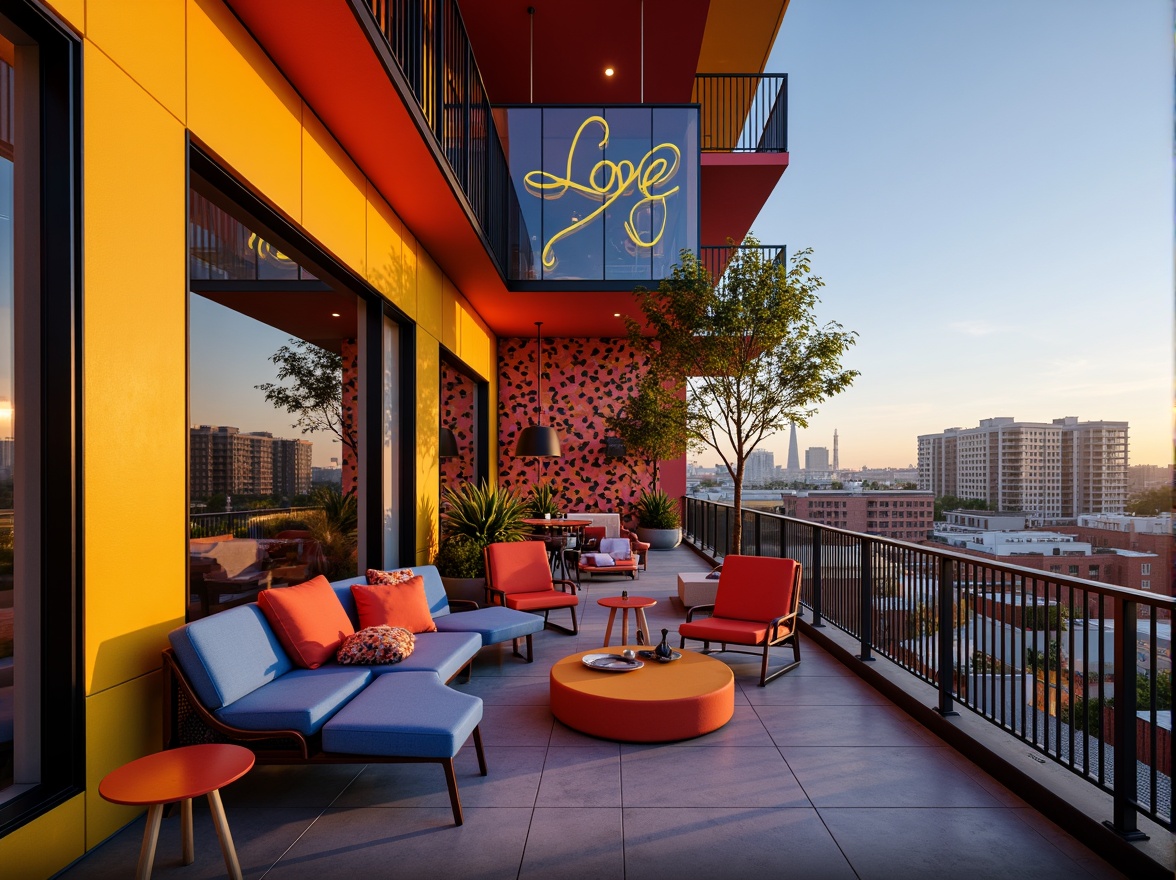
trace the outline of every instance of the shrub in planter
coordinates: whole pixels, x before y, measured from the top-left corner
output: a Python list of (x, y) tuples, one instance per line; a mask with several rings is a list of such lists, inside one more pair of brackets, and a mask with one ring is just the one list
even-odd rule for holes
[(654, 550), (665, 549), (673, 549), (681, 542), (681, 521), (677, 501), (669, 496), (664, 491), (658, 490), (653, 492), (642, 492), (637, 503), (636, 511), (638, 520), (637, 534), (640, 540), (649, 543)]
[(434, 559), (434, 564), (442, 577), (458, 579), (475, 578), (484, 578), (485, 571), (482, 547), (470, 538), (463, 536), (452, 536), (443, 540)]

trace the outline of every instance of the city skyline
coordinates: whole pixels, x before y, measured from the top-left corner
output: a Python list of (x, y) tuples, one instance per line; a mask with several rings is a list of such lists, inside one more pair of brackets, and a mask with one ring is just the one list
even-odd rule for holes
[[(1091, 2), (944, 4), (899, 0), (873, 4), (793, 0), (766, 69), (789, 73), (789, 169), (752, 228), (761, 242), (814, 249), (813, 267), (826, 283), (818, 316), (861, 334), (844, 363), (862, 374), (849, 390), (820, 406), (808, 428), (798, 428), (799, 447), (830, 446), (839, 429), (841, 469), (915, 464), (917, 436), (998, 417), (1040, 422), (1063, 416), (1130, 423), (1130, 464), (1164, 464), (1172, 461), (1172, 9), (1165, 0), (1110, 5)], [(786, 428), (764, 444), (782, 461), (789, 441)]]

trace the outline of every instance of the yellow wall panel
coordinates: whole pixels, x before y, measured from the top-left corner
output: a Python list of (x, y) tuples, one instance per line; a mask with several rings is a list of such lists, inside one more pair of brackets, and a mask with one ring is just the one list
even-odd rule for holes
[(433, 549), (432, 542), (436, 539), (439, 504), (439, 463), (437, 449), (440, 415), (440, 370), (439, 349), (437, 339), (418, 325), (416, 335), (416, 420), (417, 498), (416, 502), (417, 528), (416, 564), (426, 564)]
[(79, 795), (0, 839), (0, 864), (5, 878), (43, 878), (52, 876), (83, 854), (85, 847), (85, 795)]
[(185, 119), (185, 30), (186, 0), (88, 0), (86, 12), (87, 37), (180, 120)]
[(459, 358), (467, 365), (475, 370), (483, 377), (488, 377), (492, 374), (494, 367), (490, 359), (491, 347), (491, 338), (479, 323), (471, 309), (467, 305), (459, 310), (460, 334)]
[(79, 33), (85, 33), (85, 0), (47, 0), (47, 5), (61, 18)]
[(136, 758), (159, 751), (162, 746), (162, 671), (157, 671), (87, 697), (85, 709), (87, 746), (86, 769), (86, 849), (94, 847), (143, 812), (144, 808), (115, 805), (104, 801), (98, 791), (100, 780), (109, 772)]
[(188, 0), (188, 124), (194, 135), (230, 165), (242, 177), (297, 222), (301, 222), (302, 212), (301, 189), (302, 101), (244, 29), (219, 0)]
[(401, 270), (401, 285), (407, 302), (411, 304), (411, 308), (405, 311), (416, 321), (420, 312), (418, 277), (418, 254), (420, 250), (419, 244), (408, 228), (402, 224)]
[(440, 343), (451, 351), (458, 352), (461, 347), (460, 339), (461, 325), (461, 303), (456, 289), (448, 276), (442, 276), (442, 285), (441, 309), (442, 313)]
[(186, 227), (185, 143), (182, 125), (100, 52), (85, 53), (84, 156), (85, 205), (84, 236), (86, 307), (84, 311), (85, 535), (85, 691), (104, 689), (157, 666), (165, 631), (184, 615), (186, 514)]
[(419, 325), (436, 339), (440, 340), (443, 336), (442, 317), (443, 276), (441, 270), (428, 254), (418, 247), (418, 253), (416, 277), (417, 281), (417, 314), (416, 319)]
[(377, 191), (369, 185), (367, 197), (367, 280), (390, 301), (409, 315), (415, 315), (415, 296), (410, 303), (403, 268), (403, 226), (396, 214)]
[(303, 114), (302, 221), (303, 228), (358, 274), (366, 276), (367, 181), (323, 125), (308, 108), (304, 108)]

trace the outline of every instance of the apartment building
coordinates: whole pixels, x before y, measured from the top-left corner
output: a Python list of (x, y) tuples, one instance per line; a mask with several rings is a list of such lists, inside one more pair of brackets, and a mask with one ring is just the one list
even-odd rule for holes
[(785, 515), (839, 528), (906, 541), (926, 540), (932, 529), (934, 516), (934, 496), (926, 492), (869, 490), (864, 491), (842, 490), (813, 490), (783, 493), (782, 502), (777, 510)]
[(1081, 513), (1122, 513), (1127, 497), (1128, 423), (1104, 421), (1080, 422), (1074, 416), (1056, 419), (1049, 423), (1016, 422), (1011, 416), (981, 420), (977, 428), (947, 428), (942, 433), (918, 436), (918, 486), (939, 496), (946, 495), (983, 500), (1000, 510), (1024, 512), (1032, 522), (1040, 524), (1078, 517)]
[(203, 501), (215, 495), (278, 496), (306, 495), (311, 487), (313, 443), (298, 439), (275, 438), (270, 432), (241, 432), (235, 427), (202, 425), (190, 429), (190, 498), (195, 501)]

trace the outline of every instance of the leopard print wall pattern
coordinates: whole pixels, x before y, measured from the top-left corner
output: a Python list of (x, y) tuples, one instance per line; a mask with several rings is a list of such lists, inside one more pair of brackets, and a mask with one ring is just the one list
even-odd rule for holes
[(473, 380), (459, 372), (443, 359), (440, 371), (440, 425), (453, 430), (458, 446), (458, 456), (440, 460), (440, 489), (442, 498), (447, 488), (454, 488), (474, 480), (477, 457), (475, 421), (476, 415), (476, 386)]
[[(342, 344), (343, 377), (342, 382), (342, 419), (344, 431), (355, 430), (359, 424), (358, 365), (358, 346), (355, 339), (346, 339)], [(341, 444), (342, 493), (357, 491), (358, 485), (358, 462), (356, 454), (345, 444)]]
[(513, 453), (520, 430), (535, 423), (538, 374), (535, 339), (503, 338), (498, 341), (499, 392), (499, 484), (525, 496), (538, 479), (554, 481), (562, 509), (620, 512), (626, 524), (636, 522), (631, 511), (641, 490), (652, 486), (652, 469), (632, 453), (616, 460), (605, 458), (606, 419), (622, 409), (626, 400), (636, 393), (638, 380), (648, 370), (648, 361), (623, 338), (548, 338), (543, 340), (542, 423), (554, 427), (559, 435), (562, 457), (552, 459), (516, 458)]

